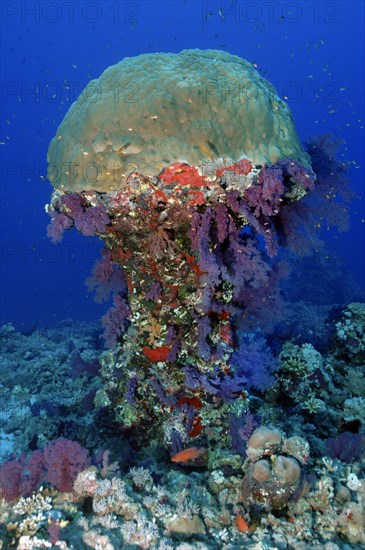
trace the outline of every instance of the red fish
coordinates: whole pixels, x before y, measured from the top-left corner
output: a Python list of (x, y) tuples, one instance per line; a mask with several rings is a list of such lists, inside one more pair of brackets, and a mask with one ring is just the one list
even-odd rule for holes
[(195, 447), (191, 447), (179, 452), (171, 457), (171, 461), (174, 462), (186, 462), (195, 458), (205, 453), (207, 451), (204, 449), (199, 449)]

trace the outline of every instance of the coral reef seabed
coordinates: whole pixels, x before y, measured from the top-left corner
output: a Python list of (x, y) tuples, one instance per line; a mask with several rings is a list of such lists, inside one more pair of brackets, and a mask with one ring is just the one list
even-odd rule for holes
[[(94, 408), (92, 398), (103, 384), (95, 368), (99, 358), (111, 353), (100, 350), (99, 326), (66, 321), (60, 325), (21, 335), (11, 324), (2, 326), (0, 334), (3, 353), (1, 366), (2, 388), (2, 464), (0, 468), (2, 500), (0, 506), (2, 548), (71, 548), (106, 548), (206, 549), (265, 548), (280, 549), (325, 548), (329, 550), (365, 548), (364, 527), (365, 478), (364, 405), (364, 344), (365, 304), (357, 302), (349, 305), (333, 320), (330, 344), (326, 353), (320, 353), (310, 344), (285, 343), (279, 357), (273, 385), (255, 398), (255, 412), (246, 414), (236, 434), (235, 449), (191, 446), (173, 456), (157, 433), (146, 441), (113, 420), (104, 407)], [(223, 436), (218, 422), (217, 431)]]

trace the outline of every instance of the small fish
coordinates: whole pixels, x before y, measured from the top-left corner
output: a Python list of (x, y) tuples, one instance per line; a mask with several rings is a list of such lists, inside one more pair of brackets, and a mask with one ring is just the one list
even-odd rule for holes
[(235, 518), (235, 523), (236, 527), (240, 532), (244, 532), (248, 531), (249, 527), (248, 523), (242, 516), (238, 515)]
[(207, 141), (207, 145), (208, 144), (210, 148), (216, 156), (219, 156), (219, 152), (217, 148), (214, 143), (213, 143), (209, 141)]
[(77, 66), (74, 64), (72, 64), (72, 67), (75, 69), (77, 69)]
[(117, 154), (122, 154), (131, 144), (131, 142), (127, 142), (116, 151)]
[(209, 158), (211, 158), (211, 153), (209, 149), (205, 145), (202, 145), (198, 146), (201, 151)]
[(174, 462), (186, 462), (191, 460), (205, 453), (207, 451), (204, 449), (199, 449), (195, 447), (191, 447), (179, 452), (171, 457), (171, 461)]

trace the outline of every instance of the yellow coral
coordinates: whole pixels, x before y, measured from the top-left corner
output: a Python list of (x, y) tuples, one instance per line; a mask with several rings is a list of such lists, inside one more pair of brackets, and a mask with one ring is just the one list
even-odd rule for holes
[(96, 80), (91, 81), (67, 113), (50, 145), (48, 155), (49, 167), (48, 176), (54, 187), (77, 191), (86, 190), (106, 191), (119, 189), (124, 176), (136, 169), (146, 175), (155, 175), (165, 166), (181, 160), (193, 165), (221, 157), (229, 157), (235, 161), (245, 156), (256, 164), (271, 163), (283, 158), (291, 158), (307, 166), (311, 163), (299, 142), (289, 107), (277, 95), (274, 87), (259, 74), (248, 61), (219, 50), (193, 50), (183, 50), (180, 54), (166, 53), (147, 54), (125, 59), (110, 67)]

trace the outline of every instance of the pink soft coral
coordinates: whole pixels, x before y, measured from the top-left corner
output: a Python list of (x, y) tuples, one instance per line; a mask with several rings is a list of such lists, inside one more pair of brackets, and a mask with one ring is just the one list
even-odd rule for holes
[(50, 482), (54, 487), (63, 492), (67, 492), (72, 490), (73, 483), (76, 478), (77, 474), (90, 465), (90, 459), (88, 451), (77, 442), (68, 440), (64, 438), (61, 438), (52, 442), (42, 450), (37, 450), (28, 458), (23, 454), (17, 459), (13, 459), (6, 462), (0, 466), (0, 497), (10, 501), (22, 496), (29, 496), (43, 482)]

